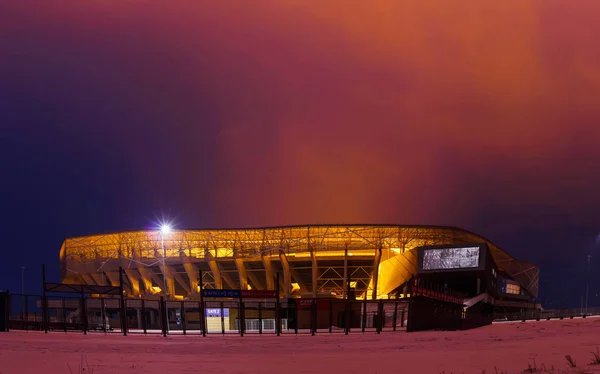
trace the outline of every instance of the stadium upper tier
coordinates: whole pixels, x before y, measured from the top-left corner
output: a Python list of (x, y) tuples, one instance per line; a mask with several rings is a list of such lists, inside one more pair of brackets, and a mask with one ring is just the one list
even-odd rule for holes
[[(517, 260), (483, 237), (456, 227), (376, 225), (310, 225), (298, 226), (240, 229), (175, 230), (165, 234), (160, 231), (135, 231), (70, 238), (64, 241), (60, 250), (61, 276), (63, 283), (106, 284), (119, 285), (119, 266), (125, 270), (124, 285), (129, 297), (146, 297), (163, 294), (163, 273), (165, 276), (169, 298), (180, 299), (198, 297), (200, 271), (202, 271), (202, 283), (205, 288), (255, 289), (275, 289), (275, 273), (281, 273), (280, 284), (282, 295), (289, 297), (300, 296), (345, 295), (347, 279), (358, 298), (383, 298), (403, 284), (416, 272), (417, 261), (415, 248), (419, 246), (487, 242), (496, 264), (536, 298), (538, 291), (539, 269), (530, 263)], [(165, 265), (163, 270), (163, 247)]]

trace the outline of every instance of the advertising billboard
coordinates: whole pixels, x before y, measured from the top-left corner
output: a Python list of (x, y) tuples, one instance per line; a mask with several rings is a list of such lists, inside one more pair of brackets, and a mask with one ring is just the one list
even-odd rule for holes
[(425, 249), (423, 252), (422, 270), (441, 270), (462, 269), (479, 268), (480, 250), (480, 246), (470, 246), (468, 247)]

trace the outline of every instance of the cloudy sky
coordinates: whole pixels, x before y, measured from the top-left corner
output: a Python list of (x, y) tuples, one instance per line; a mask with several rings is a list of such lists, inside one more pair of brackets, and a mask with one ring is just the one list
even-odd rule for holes
[[(561, 298), (579, 306), (588, 252), (600, 254), (595, 238), (600, 231), (600, 30), (598, 1), (378, 0), (303, 1), (287, 0), (228, 1), (62, 0), (0, 0), (0, 192), (6, 260), (0, 261), (0, 287), (20, 288), (20, 266), (25, 265), (29, 292), (39, 292), (39, 267), (43, 261), (53, 268), (51, 275), (58, 278), (58, 251), (63, 238), (100, 232), (151, 227), (157, 216), (173, 217), (179, 227), (196, 228), (322, 223), (453, 224), (484, 235), (516, 256), (542, 265), (542, 295), (555, 303)], [(600, 292), (600, 276), (595, 276), (594, 292)]]

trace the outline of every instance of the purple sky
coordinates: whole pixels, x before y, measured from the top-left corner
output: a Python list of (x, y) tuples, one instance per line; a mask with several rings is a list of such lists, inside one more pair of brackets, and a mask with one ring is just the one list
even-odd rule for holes
[[(588, 251), (598, 251), (600, 195), (600, 45), (599, 2), (580, 0), (576, 5), (563, 1), (378, 1), (376, 5), (362, 1), (174, 1), (112, 0), (94, 1), (0, 0), (0, 143), (3, 225), (7, 259), (0, 261), (0, 287), (20, 288), (19, 266), (27, 265), (29, 292), (39, 292), (39, 264), (47, 262), (57, 277), (59, 243), (67, 236), (149, 227), (157, 216), (169, 215), (182, 227), (198, 228), (319, 223), (454, 224), (486, 236), (514, 255), (542, 265), (542, 295), (557, 302), (560, 297), (578, 305)], [(600, 292), (600, 276), (595, 276), (594, 292)]]

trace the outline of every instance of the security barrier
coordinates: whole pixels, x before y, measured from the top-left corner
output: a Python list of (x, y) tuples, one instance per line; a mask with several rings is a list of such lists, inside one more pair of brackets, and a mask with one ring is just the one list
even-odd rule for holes
[(80, 331), (86, 333), (104, 333), (208, 335), (240, 334), (273, 335), (278, 332), (283, 335), (294, 334), (373, 333), (405, 331), (408, 317), (408, 299), (382, 300), (306, 299), (282, 299), (279, 304), (272, 300), (240, 300), (224, 299), (173, 301), (142, 299), (124, 299), (124, 308), (119, 297), (80, 297), (46, 296), (12, 294), (6, 298), (10, 299), (9, 324), (12, 329), (50, 331)]

